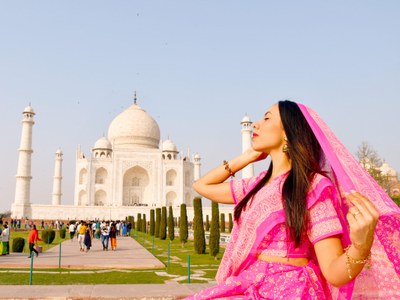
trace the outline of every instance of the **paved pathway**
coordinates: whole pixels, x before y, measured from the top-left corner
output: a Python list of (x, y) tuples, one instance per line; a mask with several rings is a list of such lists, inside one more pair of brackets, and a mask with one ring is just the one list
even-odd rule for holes
[[(212, 285), (212, 283), (200, 284), (179, 284), (169, 280), (166, 284), (145, 284), (123, 285), (84, 285), (40, 286), (36, 285), (30, 286), (25, 285), (5, 286), (0, 285), (0, 299), (178, 299)], [(94, 239), (92, 248), (88, 253), (79, 251), (79, 246), (75, 238), (72, 242), (69, 239), (61, 244), (61, 268), (80, 269), (146, 269), (165, 268), (165, 265), (155, 257), (135, 240), (129, 237), (118, 237), (116, 251), (103, 251), (100, 240)], [(34, 258), (34, 268), (58, 268), (59, 264), (59, 246), (56, 246)], [(30, 264), (30, 260), (27, 253), (13, 253), (10, 255), (4, 256), (0, 256), (0, 268), (29, 268)], [(107, 260), (103, 259), (107, 256)]]

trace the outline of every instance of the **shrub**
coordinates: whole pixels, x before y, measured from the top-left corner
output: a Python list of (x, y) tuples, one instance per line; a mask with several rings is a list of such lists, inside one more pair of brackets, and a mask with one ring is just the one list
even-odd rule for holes
[(207, 214), (206, 216), (205, 231), (210, 231), (210, 226), (209, 217)]
[(160, 237), (160, 232), (161, 216), (161, 208), (156, 208), (156, 214), (155, 231), (155, 237)]
[(41, 232), (41, 237), (44, 243), (49, 244), (50, 244), (54, 241), (56, 234), (56, 232), (52, 229), (46, 229)]
[(139, 232), (143, 231), (142, 230), (142, 217), (141, 213), (138, 213), (137, 216), (137, 223), (136, 230)]
[(156, 210), (152, 209), (150, 211), (150, 235), (153, 236), (155, 235), (155, 211)]
[(223, 213), (221, 213), (220, 218), (220, 231), (221, 233), (225, 233), (225, 214)]
[(25, 239), (21, 237), (17, 237), (13, 239), (12, 246), (12, 252), (17, 252), (22, 253), (24, 249), (25, 243)]
[(175, 237), (174, 232), (174, 220), (172, 206), (169, 206), (168, 224), (168, 235), (170, 240), (173, 241)]
[(61, 239), (65, 239), (66, 235), (66, 229), (65, 228), (61, 228), (59, 232), (60, 233), (60, 237)]
[(146, 218), (146, 214), (143, 213), (142, 223), (141, 227), (141, 231), (145, 233), (147, 232), (147, 225)]
[[(209, 246), (211, 256), (213, 256), (216, 260), (216, 256), (219, 252), (220, 227), (219, 214), (219, 207), (217, 202), (212, 202), (212, 216), (210, 229)], [(224, 214), (221, 214), (221, 218), (222, 216)], [(221, 223), (222, 225), (222, 221), (221, 219)]]
[(180, 234), (179, 232), (180, 238), (180, 240), (181, 242), (183, 248), (188, 239), (188, 230), (187, 211), (186, 204), (181, 204), (180, 211), (180, 220), (179, 224), (180, 228)]
[(161, 215), (160, 230), (159, 237), (161, 240), (165, 240), (166, 239), (167, 229), (167, 215), (166, 208), (167, 207), (163, 206), (161, 211)]
[(196, 253), (199, 254), (204, 254), (206, 249), (206, 245), (204, 229), (203, 221), (202, 206), (201, 198), (199, 197), (195, 197), (193, 201), (194, 211), (193, 227), (194, 235), (194, 248)]
[(233, 226), (233, 222), (232, 213), (229, 213), (229, 219), (228, 232), (231, 233), (232, 231)]
[(399, 206), (400, 206), (400, 196), (393, 196), (392, 198), (395, 203)]

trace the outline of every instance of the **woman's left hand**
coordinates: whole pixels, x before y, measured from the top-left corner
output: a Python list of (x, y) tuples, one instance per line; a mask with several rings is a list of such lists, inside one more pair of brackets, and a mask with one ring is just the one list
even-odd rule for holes
[(349, 208), (347, 216), (346, 215), (350, 228), (350, 239), (355, 248), (360, 251), (360, 254), (365, 254), (369, 253), (373, 243), (374, 234), (377, 224), (379, 217), (379, 213), (376, 209), (372, 202), (361, 194), (357, 192), (352, 192), (345, 197), (354, 205)]

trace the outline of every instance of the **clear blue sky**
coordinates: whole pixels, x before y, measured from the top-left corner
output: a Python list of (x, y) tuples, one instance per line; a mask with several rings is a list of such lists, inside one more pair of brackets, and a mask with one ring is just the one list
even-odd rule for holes
[(137, 90), (139, 104), (156, 119), (160, 126), (162, 139), (170, 137), (181, 151), (198, 152), (202, 157), (202, 173), (241, 152), (240, 122), (245, 113), (257, 121), (270, 105), (281, 99), (289, 99), (310, 105), (324, 118), (353, 154), (362, 141), (368, 141), (391, 166), (400, 171), (399, 137), (400, 85), (400, 1), (394, 1), (108, 1), (0, 1), (0, 126), (2, 143), (0, 149), (0, 211), (8, 210), (13, 203), (21, 127), (22, 110), (31, 102), (36, 112), (34, 129), (31, 201), (35, 203), (51, 203), (55, 151), (60, 146), (64, 152), (63, 175), (63, 203), (72, 205), (73, 197), (76, 147), (79, 143), (87, 154), (98, 138), (107, 133), (110, 121), (132, 103), (132, 94)]

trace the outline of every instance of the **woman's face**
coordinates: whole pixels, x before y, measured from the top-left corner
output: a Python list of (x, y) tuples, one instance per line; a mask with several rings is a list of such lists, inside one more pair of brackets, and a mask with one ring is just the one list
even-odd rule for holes
[(264, 115), (263, 118), (253, 124), (253, 146), (254, 150), (263, 152), (268, 153), (275, 149), (282, 149), (284, 142), (285, 134), (281, 120), (278, 104), (274, 104)]

